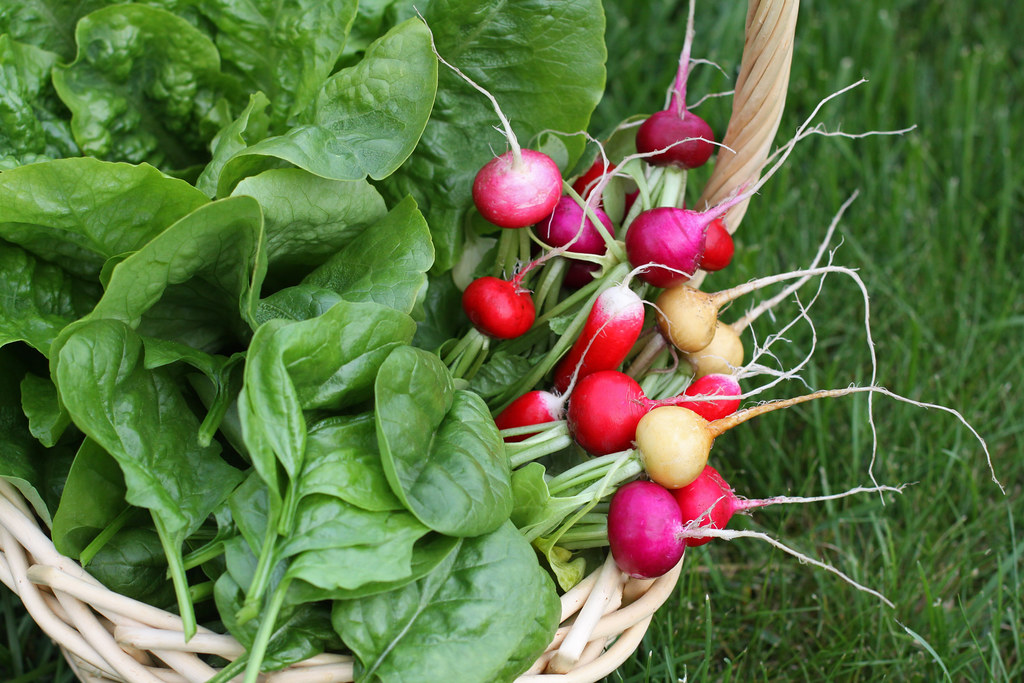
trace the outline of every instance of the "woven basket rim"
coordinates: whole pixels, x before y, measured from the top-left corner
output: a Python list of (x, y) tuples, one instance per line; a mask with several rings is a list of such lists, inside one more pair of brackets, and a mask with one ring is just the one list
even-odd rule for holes
[[(186, 683), (205, 681), (218, 672), (199, 656), (215, 654), (230, 660), (245, 651), (235, 638), (200, 627), (197, 635), (185, 643), (180, 617), (108, 590), (79, 565), (58, 552), (20, 491), (0, 478), (0, 581), (17, 594), (38, 626), (59, 645), (75, 675), (83, 682)], [(651, 580), (630, 578), (617, 569), (609, 553), (603, 565), (561, 596), (561, 623), (545, 653), (517, 681), (521, 683), (592, 683), (613, 672), (636, 650), (656, 611), (673, 593), (686, 557), (664, 576)], [(785, 103), (799, 0), (749, 0), (743, 52), (730, 120), (711, 175), (699, 201), (711, 206), (737, 190), (743, 183), (755, 181), (774, 140)], [(261, 677), (261, 681), (279, 683), (352, 682), (355, 664), (351, 656), (326, 653)], [(726, 228), (735, 233), (748, 205), (742, 201), (726, 213)], [(701, 272), (691, 282), (699, 286)]]

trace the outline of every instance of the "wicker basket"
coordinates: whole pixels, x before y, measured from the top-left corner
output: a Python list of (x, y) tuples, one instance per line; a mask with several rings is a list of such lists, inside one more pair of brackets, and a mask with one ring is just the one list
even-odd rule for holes
[[(0, 580), (17, 593), (39, 627), (61, 647), (70, 665), (82, 682), (169, 683), (206, 681), (218, 672), (199, 656), (214, 654), (230, 660), (243, 653), (243, 647), (231, 637), (202, 628), (186, 643), (178, 616), (107, 590), (76, 563), (58, 553), (18, 490), (0, 479)], [(628, 579), (610, 560), (561, 597), (561, 625), (544, 655), (519, 679), (520, 683), (547, 681), (566, 683), (593, 682), (611, 673), (636, 650), (654, 614), (674, 590), (683, 563), (656, 580)], [(771, 147), (780, 120), (786, 96), (799, 0), (749, 0), (744, 49), (729, 125), (712, 174), (700, 201), (714, 204), (735, 190), (741, 182), (754, 180)], [(353, 681), (353, 658), (336, 654), (322, 654), (280, 671), (263, 675), (262, 680), (277, 683), (319, 683)], [(730, 209), (727, 228), (734, 233), (747, 207), (745, 202)]]

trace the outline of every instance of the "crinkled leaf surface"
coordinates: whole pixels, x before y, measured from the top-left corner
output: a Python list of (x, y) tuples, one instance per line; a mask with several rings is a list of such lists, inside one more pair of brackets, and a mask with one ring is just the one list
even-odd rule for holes
[(265, 169), (266, 157), (282, 160), (321, 176), (337, 180), (380, 179), (389, 175), (406, 160), (419, 140), (433, 105), (437, 79), (437, 62), (430, 48), (429, 34), (420, 20), (413, 19), (396, 26), (370, 46), (360, 63), (336, 73), (325, 82), (314, 103), (299, 119), (296, 126), (279, 136), (267, 138), (239, 152), (224, 167), (218, 181), (218, 194), (224, 195), (239, 179)]
[(74, 28), (78, 20), (93, 10), (111, 4), (110, 0), (5, 0), (0, 5), (0, 34), (7, 33), (16, 39), (59, 54), (66, 60), (72, 59), (75, 53)]
[(0, 172), (0, 238), (18, 244), (43, 259), (53, 262), (74, 275), (97, 279), (107, 259), (136, 250), (177, 220), (208, 201), (207, 197), (186, 182), (166, 176), (152, 166), (105, 162), (93, 158), (81, 157), (37, 163)]
[(165, 169), (183, 169), (208, 160), (207, 143), (230, 119), (225, 98), (238, 99), (229, 82), (222, 77), (219, 52), (208, 36), (172, 12), (140, 4), (123, 4), (98, 9), (78, 21), (75, 32), (78, 54), (72, 65), (55, 67), (52, 79), (59, 95), (72, 112), (72, 130), (79, 146), (86, 155), (112, 160), (146, 162)]
[(347, 645), (353, 649), (363, 666), (358, 680), (416, 682), (509, 681), (528, 667), (549, 643), (559, 620), (560, 604), (551, 580), (538, 564), (534, 551), (509, 522), (487, 535), (462, 540), (459, 548), (426, 577), (392, 591), (356, 600), (335, 602), (331, 621)]
[(503, 442), (483, 400), (471, 392), (455, 390), (449, 371), (436, 355), (417, 348), (405, 346), (396, 348), (381, 367), (375, 384), (375, 404), (378, 440), (386, 474), (393, 490), (408, 508), (427, 526), (442, 533), (459, 536), (472, 536), (494, 530), (508, 518), (512, 505), (510, 469)]
[[(533, 137), (545, 129), (571, 134), (586, 130), (593, 111), (604, 92), (605, 77), (604, 11), (599, 0), (533, 0), (511, 3), (504, 0), (435, 0), (417, 4), (432, 29), (439, 54), (493, 94), (512, 124), (521, 145), (530, 147)], [(499, 122), (489, 100), (446, 67), (439, 73), (437, 98), (430, 119), (414, 155), (385, 185), (391, 198), (412, 194), (422, 207), (433, 234), (439, 270), (451, 269), (459, 255), (464, 215), (471, 206), (471, 185), (477, 170), (493, 156), (506, 150), (506, 142), (494, 128)], [(565, 138), (570, 164), (584, 150), (583, 136)]]

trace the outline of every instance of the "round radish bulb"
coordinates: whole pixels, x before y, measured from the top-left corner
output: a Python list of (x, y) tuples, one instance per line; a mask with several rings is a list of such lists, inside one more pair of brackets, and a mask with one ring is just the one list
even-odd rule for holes
[(641, 212), (630, 224), (625, 237), (627, 257), (632, 267), (650, 266), (637, 276), (653, 286), (665, 288), (686, 282), (698, 268), (705, 249), (705, 235), (708, 223), (713, 219), (699, 212), (672, 207), (657, 207)]
[(533, 324), (535, 317), (535, 307), (529, 292), (518, 288), (515, 283), (490, 276), (485, 276), (475, 280), (463, 291), (462, 306), (473, 325), (483, 334), (500, 339), (512, 339), (525, 333)]
[[(735, 377), (727, 374), (709, 374), (698, 378), (690, 384), (680, 396), (658, 401), (652, 401), (652, 407), (663, 405), (676, 405), (689, 409), (710, 422), (725, 417), (734, 413), (738, 410), (740, 403), (739, 397), (742, 393), (741, 387)], [(721, 396), (734, 398), (697, 401), (684, 399), (704, 396)]]
[[(495, 423), (500, 430), (545, 423), (560, 420), (562, 416), (563, 404), (562, 400), (550, 392), (539, 390), (532, 390), (516, 399), (494, 418)], [(524, 434), (505, 438), (505, 442), (516, 442), (524, 440), (534, 434)]]
[(597, 158), (589, 169), (577, 178), (572, 184), (572, 189), (584, 199), (586, 199), (597, 183), (600, 178), (612, 172), (615, 168), (615, 164), (608, 162), (601, 158)]
[(694, 169), (706, 163), (714, 151), (714, 134), (709, 124), (700, 117), (688, 111), (679, 112), (671, 109), (657, 112), (644, 121), (636, 132), (636, 150), (641, 153), (652, 153), (665, 150), (646, 158), (649, 164), (659, 166), (676, 166), (686, 169)]
[(720, 270), (728, 266), (734, 256), (735, 246), (732, 236), (726, 229), (723, 218), (718, 218), (709, 224), (706, 236), (704, 253), (700, 263), (700, 269), (711, 272)]
[(578, 289), (588, 284), (595, 278), (595, 274), (600, 270), (600, 266), (596, 263), (574, 260), (570, 260), (567, 266), (563, 279), (563, 285), (572, 289)]
[(561, 172), (556, 163), (546, 154), (531, 149), (522, 149), (518, 163), (512, 151), (507, 152), (491, 160), (479, 170), (474, 180), (472, 194), (475, 205), (483, 217), (492, 223), (504, 228), (522, 228), (535, 224), (550, 214), (560, 199), (562, 188)]
[(569, 402), (567, 416), (569, 430), (575, 440), (584, 450), (593, 455), (604, 455), (628, 449), (636, 436), (637, 425), (647, 410), (647, 400), (640, 385), (626, 374), (613, 370), (604, 370), (587, 375), (574, 386)]
[(695, 480), (706, 464), (716, 434), (709, 426), (709, 422), (694, 412), (681, 406), (666, 405), (654, 408), (645, 414), (636, 426), (635, 435), (636, 444), (646, 471), (651, 480), (669, 489), (680, 488)]
[(716, 324), (714, 334), (710, 343), (698, 351), (685, 354), (686, 359), (690, 364), (697, 379), (707, 375), (716, 374), (728, 375), (743, 365), (745, 354), (743, 343), (739, 335), (732, 326), (719, 320)]
[[(731, 518), (737, 510), (742, 509), (738, 499), (732, 489), (712, 466), (707, 465), (698, 477), (689, 484), (672, 492), (682, 515), (683, 524), (687, 525), (695, 521), (699, 522), (694, 526), (718, 529), (725, 529)], [(688, 537), (684, 539), (685, 545), (689, 547), (701, 546), (713, 539), (709, 536), (704, 537)]]
[(673, 568), (682, 558), (686, 545), (679, 537), (682, 527), (682, 515), (674, 497), (670, 492), (655, 483), (637, 480), (626, 484), (618, 489), (610, 501), (607, 524), (609, 547), (613, 558), (620, 570), (635, 578), (649, 579), (663, 575)]
[(663, 335), (679, 350), (689, 353), (700, 351), (711, 343), (715, 335), (718, 318), (719, 308), (711, 295), (683, 283), (666, 288), (656, 299), (655, 308), (659, 327)]
[[(590, 219), (585, 216), (584, 209), (571, 197), (563, 196), (559, 200), (550, 215), (544, 220), (536, 225), (537, 236), (548, 245), (555, 247), (563, 247), (568, 245), (566, 253), (604, 254), (607, 248), (606, 244), (598, 229)], [(611, 220), (601, 208), (594, 208), (594, 214), (610, 234), (614, 234), (614, 226)]]

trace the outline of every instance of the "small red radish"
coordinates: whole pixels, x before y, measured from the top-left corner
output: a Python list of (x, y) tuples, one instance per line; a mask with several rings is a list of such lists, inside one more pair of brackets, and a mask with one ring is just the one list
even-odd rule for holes
[[(607, 249), (605, 241), (595, 224), (586, 216), (583, 208), (572, 197), (562, 196), (551, 213), (535, 227), (537, 235), (542, 241), (553, 247), (565, 247), (566, 253), (603, 254)], [(601, 208), (593, 208), (594, 213), (609, 235), (614, 235), (614, 224)]]
[(585, 200), (589, 194), (597, 185), (600, 178), (609, 174), (617, 167), (599, 156), (590, 167), (590, 168), (572, 182), (572, 189)]
[(657, 112), (644, 121), (636, 132), (636, 147), (639, 153), (658, 153), (646, 158), (649, 164), (663, 166), (671, 165), (689, 169), (697, 168), (707, 162), (714, 150), (714, 134), (709, 124), (702, 118), (687, 110), (685, 99), (691, 48), (694, 34), (693, 25), (693, 6), (691, 2), (683, 48), (670, 101), (667, 109)]
[(612, 557), (620, 570), (635, 578), (649, 579), (663, 575), (673, 568), (682, 557), (686, 546), (678, 537), (683, 528), (682, 514), (673, 495), (664, 488), (652, 482), (637, 480), (624, 485), (617, 490), (610, 501), (607, 521), (609, 546)]
[(642, 299), (624, 283), (607, 289), (596, 298), (582, 330), (567, 354), (555, 368), (554, 384), (557, 391), (566, 392), (574, 376), (579, 380), (596, 371), (617, 369), (638, 339), (644, 323), (644, 308)]
[(734, 256), (735, 246), (733, 238), (725, 226), (724, 219), (720, 217), (710, 223), (706, 234), (705, 249), (699, 267), (706, 271), (712, 272), (721, 270), (728, 266)]
[(504, 228), (522, 228), (535, 224), (550, 214), (558, 202), (562, 192), (561, 172), (556, 163), (544, 153), (528, 149), (517, 150), (513, 149), (489, 161), (477, 172), (472, 189), (473, 201), (483, 217), (492, 223)]
[[(656, 407), (660, 405), (677, 405), (691, 410), (710, 422), (735, 413), (739, 407), (742, 390), (736, 378), (728, 374), (709, 374), (700, 377), (691, 383), (679, 397), (654, 401), (652, 407)], [(703, 396), (714, 396), (731, 397), (727, 399), (713, 399), (700, 401), (694, 400), (680, 400), (686, 398), (694, 398)]]
[(752, 406), (711, 422), (692, 411), (677, 405), (664, 405), (653, 408), (642, 417), (636, 425), (635, 442), (646, 471), (651, 480), (669, 489), (681, 488), (694, 481), (706, 465), (715, 438), (732, 428), (758, 415), (819, 398), (843, 396), (855, 392), (876, 390), (876, 387), (849, 387), (844, 389), (826, 390), (788, 399)]
[(535, 319), (535, 307), (529, 292), (521, 288), (518, 277), (510, 281), (491, 276), (484, 276), (472, 281), (462, 294), (462, 306), (473, 325), (483, 334), (500, 339), (512, 339), (525, 333), (532, 325)]
[(567, 416), (569, 430), (574, 439), (584, 450), (593, 455), (605, 455), (630, 448), (636, 433), (638, 423), (647, 411), (647, 402), (642, 389), (636, 381), (624, 373), (613, 370), (603, 370), (587, 375), (576, 384), (570, 397)]
[[(554, 394), (541, 390), (532, 390), (522, 395), (511, 403), (494, 418), (495, 423), (500, 430), (546, 423), (562, 419), (564, 404), (563, 400)], [(505, 442), (516, 442), (524, 440), (534, 434), (524, 434), (505, 438)]]

